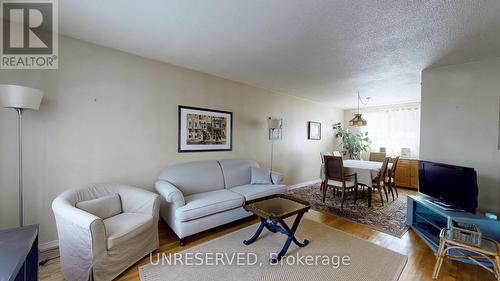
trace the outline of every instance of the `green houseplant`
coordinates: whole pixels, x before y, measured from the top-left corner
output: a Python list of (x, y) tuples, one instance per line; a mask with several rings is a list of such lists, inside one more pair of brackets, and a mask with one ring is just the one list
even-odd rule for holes
[(332, 126), (335, 131), (335, 138), (340, 141), (343, 148), (343, 154), (348, 156), (351, 159), (360, 159), (361, 152), (369, 151), (369, 143), (368, 132), (364, 133), (356, 132), (350, 132), (347, 130), (342, 128), (341, 123), (337, 123)]

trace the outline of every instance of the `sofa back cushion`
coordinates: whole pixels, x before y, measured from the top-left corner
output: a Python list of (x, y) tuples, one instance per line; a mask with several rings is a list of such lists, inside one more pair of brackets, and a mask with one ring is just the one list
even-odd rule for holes
[(224, 189), (224, 180), (221, 169), (218, 162), (214, 160), (210, 160), (206, 161), (200, 161), (177, 164), (169, 167), (165, 169), (160, 173), (159, 180), (167, 181), (176, 187), (186, 196), (199, 193)]
[(249, 160), (237, 159), (227, 159), (223, 160), (219, 160), (220, 165), (222, 169), (223, 174), (225, 183), (225, 188), (230, 188), (243, 185), (250, 184), (251, 180), (251, 168), (254, 167), (258, 168), (259, 166), (257, 162)]
[(120, 214), (122, 211), (121, 201), (118, 194), (113, 194), (90, 200), (83, 201), (76, 203), (76, 207), (103, 219), (106, 219), (113, 216)]

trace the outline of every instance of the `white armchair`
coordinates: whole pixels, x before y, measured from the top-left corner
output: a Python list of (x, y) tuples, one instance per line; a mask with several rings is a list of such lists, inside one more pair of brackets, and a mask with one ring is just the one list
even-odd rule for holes
[(67, 280), (112, 280), (133, 264), (159, 247), (158, 230), (159, 208), (159, 195), (145, 190), (120, 184), (96, 184), (81, 188), (68, 190), (58, 196), (52, 203), (52, 208), (55, 216), (59, 240), (59, 245), (62, 272)]

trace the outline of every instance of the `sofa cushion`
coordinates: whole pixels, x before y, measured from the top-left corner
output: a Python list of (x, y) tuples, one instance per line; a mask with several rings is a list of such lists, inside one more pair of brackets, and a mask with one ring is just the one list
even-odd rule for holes
[(121, 201), (118, 194), (112, 194), (114, 195), (109, 195), (90, 200), (83, 201), (76, 203), (76, 207), (87, 212), (92, 214), (102, 219), (106, 219), (113, 216), (120, 214), (122, 211)]
[(247, 184), (249, 185), (244, 185), (232, 188), (230, 190), (243, 196), (244, 196), (247, 201), (260, 198), (266, 196), (277, 194), (281, 194), (287, 191), (286, 185), (257, 185)]
[(251, 180), (250, 184), (272, 184), (271, 178), (271, 174), (270, 169), (252, 167), (251, 170)]
[(153, 225), (153, 216), (144, 214), (134, 213), (123, 213), (118, 215), (108, 218), (103, 221), (105, 226), (106, 233), (106, 237), (107, 249), (109, 250), (128, 241), (132, 238), (141, 233), (145, 231), (149, 231)]
[(239, 159), (225, 159), (223, 160), (219, 160), (220, 165), (222, 169), (225, 183), (225, 188), (229, 189), (233, 187), (242, 185), (249, 184), (251, 179), (251, 167), (260, 167), (255, 161)]
[(183, 222), (207, 216), (235, 208), (243, 206), (244, 201), (244, 197), (239, 194), (226, 190), (219, 190), (215, 191), (194, 194), (185, 197), (185, 205), (176, 209), (175, 210), (175, 218)]
[(169, 182), (181, 191), (184, 196), (202, 192), (205, 192), (224, 189), (224, 180), (221, 168), (218, 162), (214, 160), (207, 161), (200, 161), (177, 164), (167, 168), (160, 173), (159, 179)]

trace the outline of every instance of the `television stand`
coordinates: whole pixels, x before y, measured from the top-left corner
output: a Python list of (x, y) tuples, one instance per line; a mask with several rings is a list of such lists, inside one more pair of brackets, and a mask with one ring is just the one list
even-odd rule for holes
[(455, 205), (447, 203), (444, 201), (438, 199), (434, 199), (428, 198), (430, 199), (425, 199), (426, 201), (439, 207), (446, 211), (450, 211), (465, 212), (465, 210), (461, 209)]
[[(451, 221), (455, 220), (468, 223), (476, 224), (480, 229), (484, 236), (500, 242), (500, 221), (487, 219), (483, 216), (470, 213), (465, 211), (449, 210), (438, 205), (434, 201), (437, 199), (421, 194), (416, 195), (409, 195), (407, 198), (407, 214), (406, 223), (429, 247), (436, 255), (439, 245), (439, 235), (442, 228), (451, 228)], [(472, 263), (465, 259), (456, 259), (463, 262)], [(489, 267), (492, 265), (486, 263), (484, 265)]]

